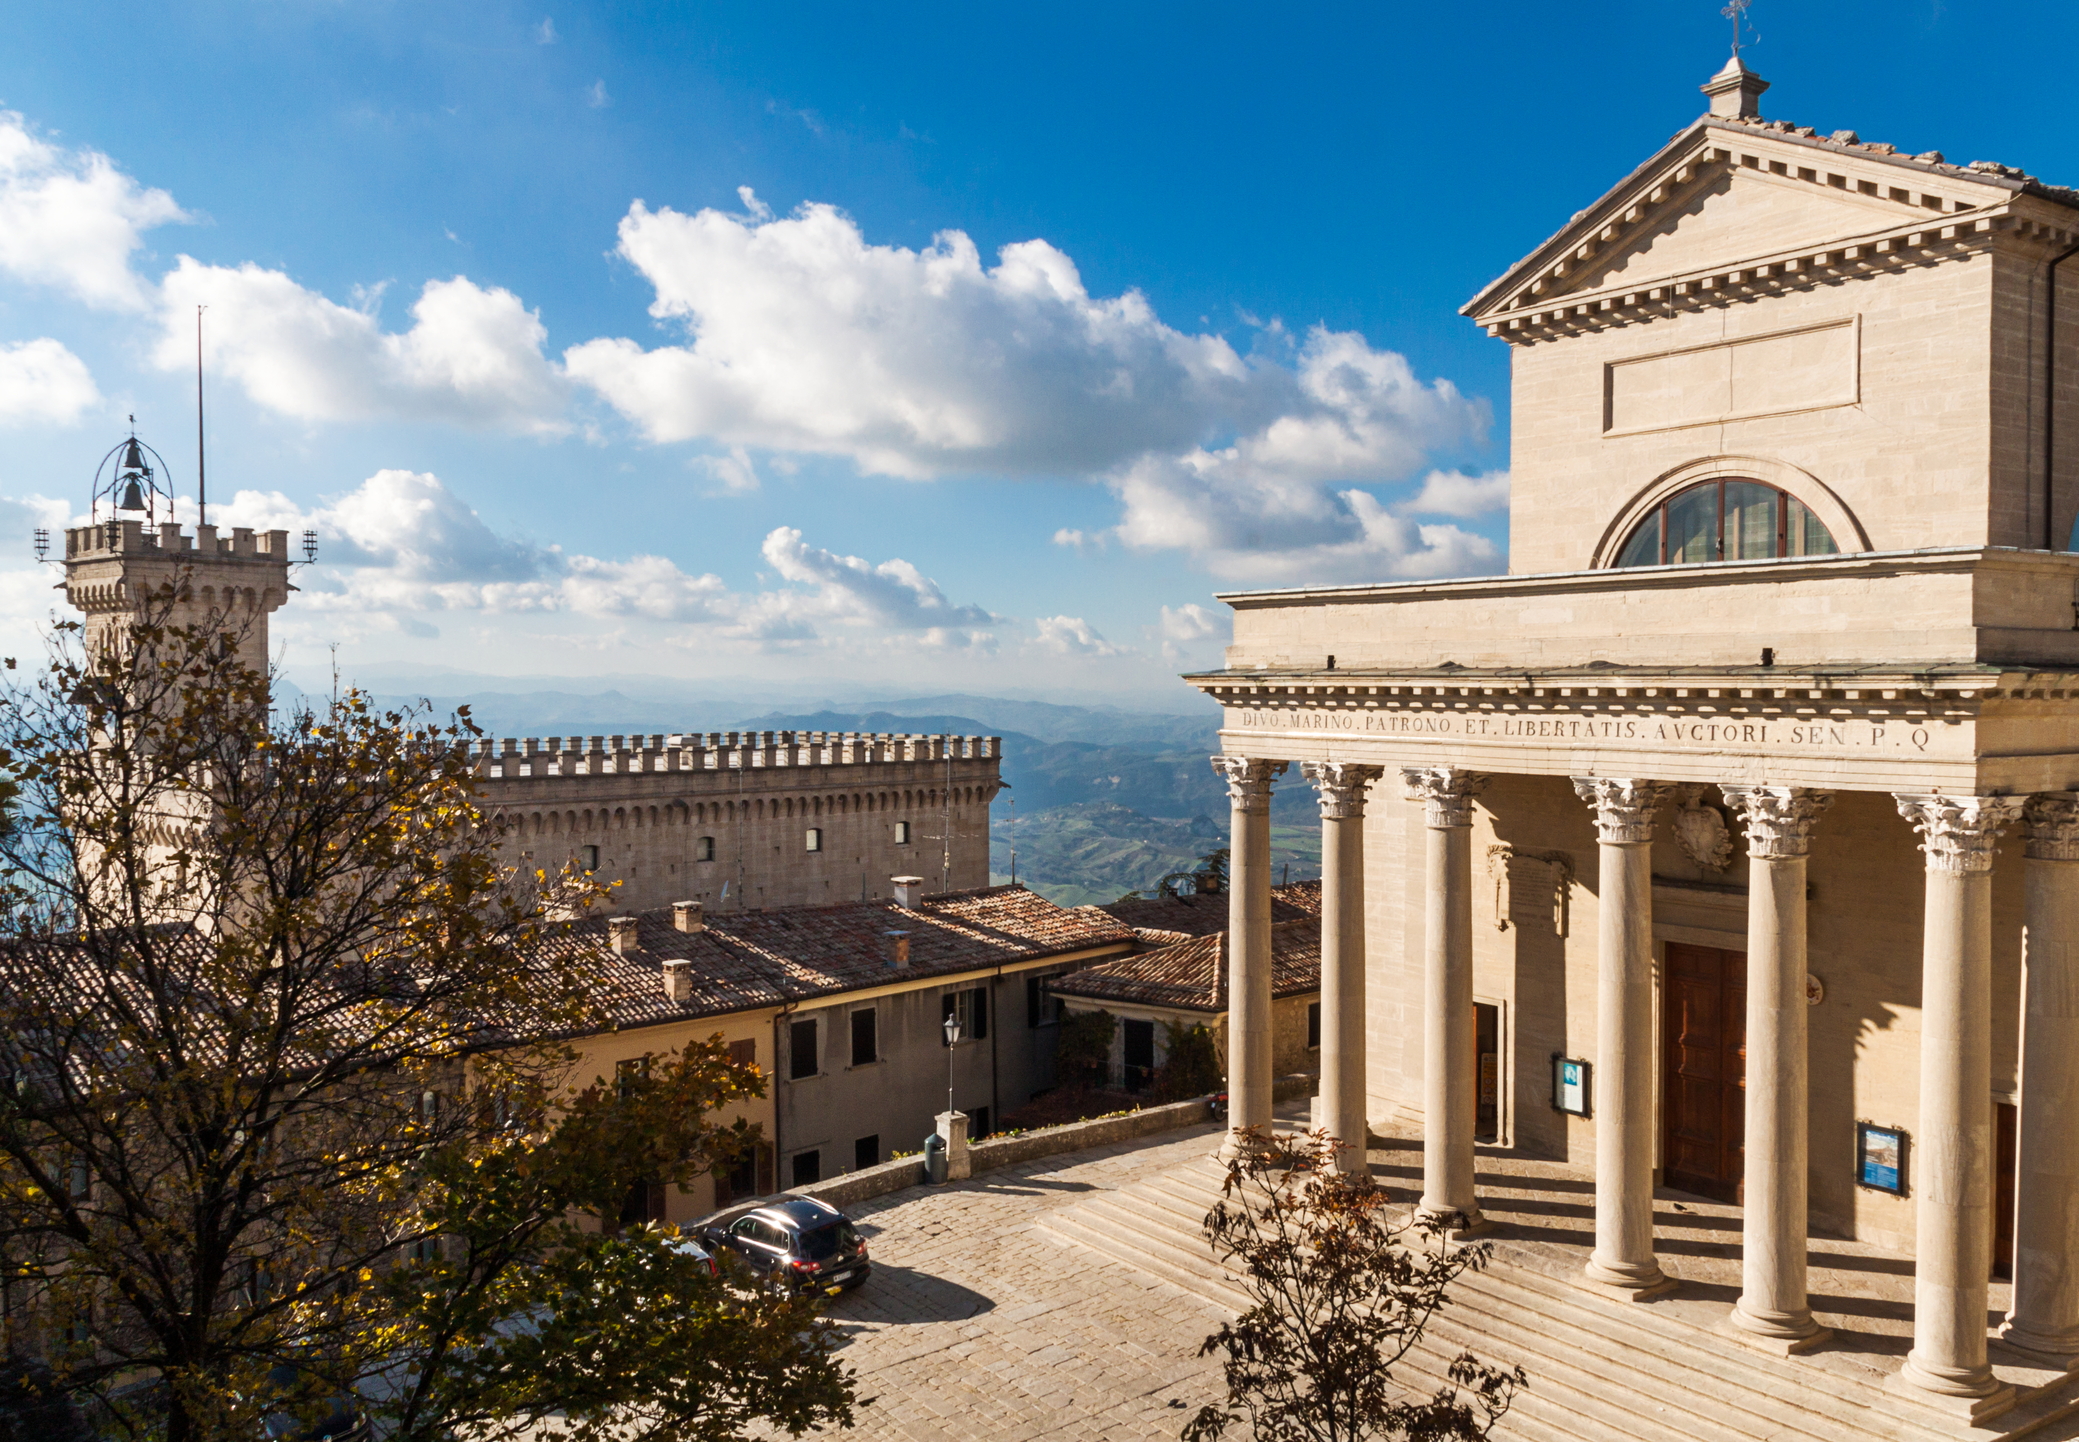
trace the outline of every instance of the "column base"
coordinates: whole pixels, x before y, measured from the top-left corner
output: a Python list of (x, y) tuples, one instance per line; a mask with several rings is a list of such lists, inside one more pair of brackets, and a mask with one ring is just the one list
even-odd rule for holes
[(1678, 1282), (1662, 1273), (1656, 1264), (1610, 1266), (1592, 1256), (1582, 1270), (1572, 1278), (1575, 1285), (1608, 1300), (1625, 1303), (1640, 1302), (1667, 1295), (1677, 1289)]
[(2010, 1320), (2001, 1326), (1996, 1335), (2006, 1346), (2064, 1371), (2079, 1371), (2079, 1336), (2039, 1334)]
[[(1990, 1390), (1980, 1393), (1960, 1393), (1934, 1390), (1915, 1380), (1914, 1376), (1926, 1376), (1909, 1359), (1905, 1367), (1887, 1377), (1883, 1385), (1887, 1391), (1913, 1404), (1974, 1425), (2003, 1414), (2015, 1407), (2018, 1397), (2015, 1387), (1994, 1380), (1988, 1383)], [(1949, 1385), (1936, 1378), (1929, 1378), (1938, 1385)]]
[(1808, 1332), (1754, 1330), (1743, 1319), (1743, 1314), (1736, 1309), (1716, 1330), (1735, 1339), (1746, 1346), (1772, 1356), (1785, 1358), (1815, 1351), (1832, 1339), (1832, 1331), (1811, 1323)]
[(1476, 1209), (1444, 1209), (1418, 1203), (1415, 1214), (1417, 1222), (1429, 1222), (1439, 1226), (1441, 1240), (1448, 1244), (1487, 1234), (1495, 1230), (1495, 1224)]
[(1233, 1126), (1224, 1134), (1216, 1154), (1219, 1160), (1226, 1162), (1252, 1156), (1266, 1155), (1276, 1147), (1274, 1128), (1268, 1125), (1250, 1129), (1237, 1124)]

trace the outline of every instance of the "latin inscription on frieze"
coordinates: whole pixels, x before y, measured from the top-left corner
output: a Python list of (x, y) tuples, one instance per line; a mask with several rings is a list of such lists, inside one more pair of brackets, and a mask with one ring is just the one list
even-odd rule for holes
[(1314, 731), (1386, 737), (1455, 739), (1481, 743), (1547, 743), (1556, 747), (1605, 745), (1628, 749), (1732, 749), (1780, 752), (1891, 752), (1923, 755), (1943, 748), (1944, 738), (1960, 729), (1882, 718), (1701, 718), (1690, 716), (1605, 714), (1528, 716), (1448, 712), (1360, 710), (1315, 711), (1229, 708), (1228, 726), (1269, 731)]

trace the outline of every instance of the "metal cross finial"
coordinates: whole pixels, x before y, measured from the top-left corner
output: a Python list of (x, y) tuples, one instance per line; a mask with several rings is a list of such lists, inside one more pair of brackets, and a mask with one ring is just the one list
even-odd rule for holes
[(1730, 0), (1721, 10), (1721, 15), (1729, 19), (1732, 26), (1732, 55), (1737, 58), (1742, 47), (1741, 36), (1741, 23), (1753, 0)]

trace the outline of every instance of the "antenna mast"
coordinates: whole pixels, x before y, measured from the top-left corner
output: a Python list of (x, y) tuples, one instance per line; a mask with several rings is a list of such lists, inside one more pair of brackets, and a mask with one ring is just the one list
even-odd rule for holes
[(206, 483), (204, 433), (203, 352), (203, 312), (207, 307), (198, 304), (197, 310), (196, 341), (197, 446), (198, 458), (198, 526), (206, 524)]

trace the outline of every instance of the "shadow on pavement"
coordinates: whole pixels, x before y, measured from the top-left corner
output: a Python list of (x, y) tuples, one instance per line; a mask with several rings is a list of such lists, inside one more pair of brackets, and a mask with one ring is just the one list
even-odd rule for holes
[(915, 1269), (875, 1262), (873, 1275), (856, 1289), (831, 1301), (825, 1315), (838, 1324), (909, 1325), (967, 1319), (995, 1309), (995, 1300), (955, 1282)]

